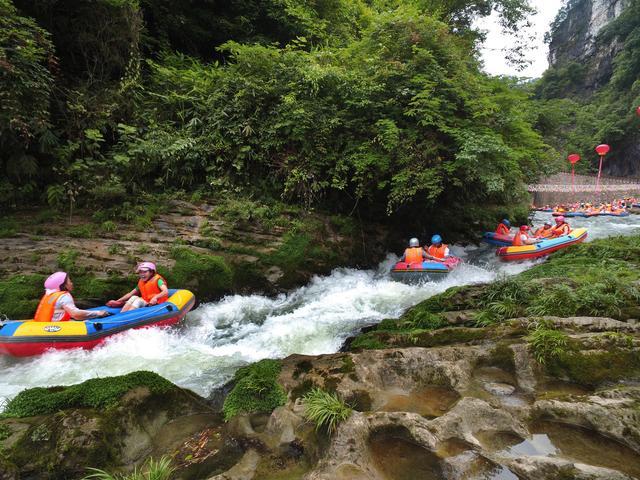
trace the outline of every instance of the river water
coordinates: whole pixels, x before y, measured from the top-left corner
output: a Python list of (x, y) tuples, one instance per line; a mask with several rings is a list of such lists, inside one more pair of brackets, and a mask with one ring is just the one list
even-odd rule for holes
[[(387, 318), (397, 318), (409, 307), (452, 286), (493, 281), (498, 275), (512, 275), (530, 268), (535, 262), (507, 264), (497, 261), (493, 248), (484, 245), (466, 247), (452, 246), (452, 253), (463, 258), (466, 262), (441, 282), (410, 286), (392, 281), (387, 273), (398, 257), (390, 254), (375, 270), (337, 269), (327, 276), (313, 278), (310, 283), (286, 295), (271, 298), (258, 295), (226, 297), (219, 302), (203, 304), (189, 314), (181, 327), (170, 329), (146, 329), (127, 332), (110, 339), (102, 346), (91, 351), (74, 350), (63, 352), (54, 351), (37, 357), (18, 359), (0, 356), (0, 400), (11, 398), (24, 388), (72, 384), (91, 378), (118, 375), (138, 370), (152, 370), (181, 386), (206, 396), (217, 386), (227, 381), (240, 366), (265, 358), (281, 358), (294, 353), (313, 355), (336, 352), (345, 339), (363, 327)], [(589, 240), (615, 235), (640, 234), (640, 216), (633, 215), (625, 218), (602, 217), (587, 219), (570, 219), (571, 226), (589, 228)], [(535, 213), (534, 224), (538, 225), (550, 218), (549, 214)]]

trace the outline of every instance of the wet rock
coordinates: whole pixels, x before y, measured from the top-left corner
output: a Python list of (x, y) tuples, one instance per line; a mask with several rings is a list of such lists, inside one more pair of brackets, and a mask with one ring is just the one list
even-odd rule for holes
[(591, 429), (606, 437), (611, 438), (640, 453), (640, 412), (637, 406), (640, 393), (640, 387), (630, 387), (625, 389), (618, 389), (599, 393), (586, 398), (582, 397), (581, 401), (545, 400), (538, 401), (533, 405), (532, 414), (538, 418), (572, 424)]
[(210, 477), (208, 480), (252, 480), (254, 477), (255, 471), (260, 460), (260, 454), (254, 450), (248, 450), (239, 462), (230, 469), (224, 473)]
[(508, 396), (514, 393), (515, 387), (511, 385), (504, 383), (493, 382), (483, 383), (483, 388), (490, 393), (495, 395), (502, 396)]

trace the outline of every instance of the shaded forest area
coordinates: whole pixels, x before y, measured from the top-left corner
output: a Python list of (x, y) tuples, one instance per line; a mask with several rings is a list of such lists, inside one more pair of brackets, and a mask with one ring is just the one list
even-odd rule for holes
[(541, 123), (530, 85), (521, 85), (514, 79), (489, 77), (481, 72), (478, 48), (483, 36), (471, 26), (474, 19), (498, 10), (505, 30), (517, 31), (532, 13), (525, 0), (244, 0), (203, 2), (156, 0), (0, 0), (0, 155), (2, 209), (47, 205), (60, 209), (88, 208), (116, 221), (130, 214), (132, 206), (153, 195), (178, 192), (193, 199), (241, 197), (280, 201), (363, 218), (390, 218), (401, 224), (409, 219), (447, 222), (461, 211), (476, 216), (480, 207), (523, 204), (524, 183), (552, 170), (557, 153), (534, 128)]

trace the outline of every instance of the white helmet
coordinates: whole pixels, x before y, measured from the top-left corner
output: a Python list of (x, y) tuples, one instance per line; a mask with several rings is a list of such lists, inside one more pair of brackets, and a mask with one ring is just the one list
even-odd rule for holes
[(409, 244), (410, 247), (419, 247), (420, 245), (418, 238), (414, 238), (416, 237), (410, 239)]

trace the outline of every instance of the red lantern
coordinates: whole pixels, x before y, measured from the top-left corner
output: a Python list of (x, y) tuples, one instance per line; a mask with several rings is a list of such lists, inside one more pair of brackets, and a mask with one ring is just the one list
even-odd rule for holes
[(572, 190), (575, 195), (575, 164), (580, 160), (580, 156), (577, 154), (571, 154), (567, 157), (572, 167)]
[(640, 116), (640, 106), (638, 106), (636, 110), (637, 115)]
[(595, 149), (600, 157), (599, 168), (596, 185), (596, 193), (600, 193), (600, 181), (602, 166), (603, 159), (606, 154), (610, 151), (609, 145), (605, 144), (599, 144)]

